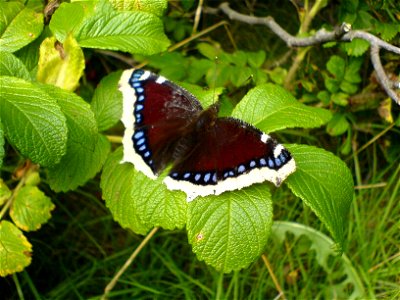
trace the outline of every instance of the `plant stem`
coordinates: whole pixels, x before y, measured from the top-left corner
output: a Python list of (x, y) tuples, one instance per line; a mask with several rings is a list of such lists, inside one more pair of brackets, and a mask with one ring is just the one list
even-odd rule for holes
[(21, 178), (17, 185), (14, 189), (11, 195), (4, 206), (3, 207), (0, 213), (0, 220), (2, 219), (12, 204), (12, 203), (14, 200), (19, 191), (25, 184), (26, 179), (27, 179), (30, 174), (38, 169), (38, 166), (34, 164), (30, 163), (29, 163), (27, 167), (27, 169), (24, 174)]
[(279, 293), (279, 297), (280, 297), (285, 300), (286, 300), (285, 294), (284, 293), (273, 271), (272, 266), (271, 266), (269, 261), (265, 254), (264, 254), (261, 256), (264, 262), (265, 266), (266, 266), (271, 277), (275, 285), (275, 286)]
[(104, 291), (104, 293), (101, 298), (101, 300), (106, 300), (108, 296), (108, 295), (114, 287), (122, 275), (133, 262), (136, 257), (144, 247), (150, 240), (152, 238), (159, 228), (160, 227), (154, 227), (150, 232), (143, 240), (140, 244), (135, 250), (125, 263), (121, 268), (115, 275), (106, 287)]

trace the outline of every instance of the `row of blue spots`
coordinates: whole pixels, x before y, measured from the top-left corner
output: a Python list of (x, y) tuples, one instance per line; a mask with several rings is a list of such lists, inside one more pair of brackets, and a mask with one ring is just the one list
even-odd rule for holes
[(186, 172), (182, 174), (180, 174), (177, 172), (173, 172), (169, 175), (173, 178), (179, 180), (184, 180), (189, 181), (195, 184), (203, 185), (212, 184), (212, 185), (217, 183), (217, 173), (215, 172)]
[(142, 123), (143, 119), (142, 111), (144, 107), (143, 103), (145, 99), (144, 90), (142, 83), (142, 81), (140, 81), (140, 77), (144, 74), (144, 70), (138, 69), (133, 72), (130, 79), (130, 84), (135, 91), (136, 97), (136, 102), (134, 105), (135, 121), (136, 125)]
[(146, 163), (150, 166), (152, 165), (151, 154), (151, 152), (147, 145), (146, 140), (146, 134), (144, 130), (136, 130), (132, 138), (133, 144), (134, 142), (134, 147), (137, 153), (143, 158)]
[(283, 165), (287, 162), (290, 157), (290, 156), (289, 152), (285, 149), (283, 149), (279, 156), (277, 157), (279, 158), (275, 158), (275, 163), (279, 168), (282, 164)]
[(278, 169), (286, 163), (290, 157), (289, 153), (285, 150), (283, 150), (280, 155), (276, 158), (273, 157), (261, 158), (257, 160), (251, 160), (247, 165), (243, 164), (239, 165), (235, 169), (227, 170), (223, 173), (223, 178), (225, 179), (229, 177), (235, 177), (246, 172), (255, 168), (258, 168), (267, 167), (271, 169)]
[[(271, 169), (278, 169), (286, 163), (290, 159), (290, 154), (284, 149), (277, 158), (273, 157), (269, 157), (257, 159), (252, 160), (246, 164), (241, 164), (234, 168), (223, 172), (223, 178), (236, 177), (242, 174), (255, 168), (260, 168), (267, 167)], [(186, 172), (182, 174), (177, 172), (173, 172), (169, 175), (173, 178), (179, 180), (184, 180), (189, 181), (193, 183), (202, 185), (211, 184), (217, 184), (217, 172)]]
[(134, 70), (132, 74), (130, 79), (130, 83), (133, 84), (136, 80), (137, 82), (139, 78), (144, 74), (144, 70), (140, 69), (135, 69), (137, 70)]

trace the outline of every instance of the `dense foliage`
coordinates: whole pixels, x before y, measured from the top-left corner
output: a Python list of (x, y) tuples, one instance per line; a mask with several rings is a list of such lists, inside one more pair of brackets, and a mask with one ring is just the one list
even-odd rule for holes
[[(265, 27), (233, 22), (228, 26), (227, 18), (204, 6), (200, 26), (197, 22), (198, 10), (194, 1), (171, 2), (159, 1), (98, 0), (65, 2), (1, 1), (0, 48), (0, 276), (5, 277), (8, 296), (67, 298), (74, 293), (84, 298), (99, 295), (131, 251), (153, 227), (165, 229), (135, 259), (136, 268), (126, 272), (124, 281), (109, 296), (135, 297), (218, 298), (271, 298), (283, 289), (287, 299), (299, 296), (316, 298), (395, 297), (400, 289), (398, 250), (400, 239), (398, 231), (400, 188), (400, 124), (399, 109), (378, 85), (374, 70), (368, 63), (368, 41), (356, 39), (349, 43), (331, 42), (313, 47), (290, 49)], [(184, 193), (167, 190), (161, 179), (151, 180), (128, 164), (121, 164), (122, 150), (120, 146), (122, 99), (118, 86), (121, 70), (138, 65), (145, 66), (182, 85), (196, 95), (205, 107), (216, 101), (221, 103), (221, 115), (239, 118), (279, 138), (292, 153), (297, 163), (297, 171), (278, 189), (266, 183), (216, 196), (207, 196), (186, 204)], [(286, 4), (284, 8), (260, 1), (231, 3), (232, 8), (248, 15), (270, 15), (288, 31), (303, 36), (312, 36), (319, 27), (331, 30), (343, 21), (355, 28), (365, 30), (394, 45), (400, 44), (400, 9), (394, 1), (348, 1), (340, 4), (318, 1)], [(383, 53), (385, 71), (392, 80), (399, 80), (399, 57)], [(211, 0), (209, 5), (215, 7), (219, 4)], [(262, 254), (265, 265), (258, 260)]]

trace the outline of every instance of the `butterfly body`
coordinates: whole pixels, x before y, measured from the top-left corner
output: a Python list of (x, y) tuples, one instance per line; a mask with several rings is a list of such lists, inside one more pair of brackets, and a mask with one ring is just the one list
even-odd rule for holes
[(154, 180), (169, 164), (173, 165), (164, 182), (170, 190), (183, 190), (187, 195), (187, 200), (191, 201), (198, 196), (216, 195), (268, 180), (278, 185), (295, 170), (295, 163), (289, 152), (269, 136), (256, 128), (240, 120), (228, 117), (218, 118), (219, 104), (214, 104), (204, 110), (198, 100), (187, 91), (162, 77), (149, 72), (138, 69), (124, 71), (120, 81), (120, 88), (124, 97), (122, 121), (126, 127), (123, 140), (124, 148), (124, 161), (134, 163), (136, 169)]

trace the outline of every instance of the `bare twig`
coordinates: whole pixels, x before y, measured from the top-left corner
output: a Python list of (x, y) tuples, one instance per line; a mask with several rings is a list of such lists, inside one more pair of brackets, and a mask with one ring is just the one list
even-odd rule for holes
[[(290, 47), (305, 47), (335, 41), (340, 41), (347, 42), (351, 41), (355, 38), (366, 40), (371, 46), (371, 57), (372, 63), (376, 71), (378, 79), (381, 85), (386, 92), (396, 103), (400, 105), (400, 99), (395, 90), (393, 89), (400, 89), (400, 81), (394, 82), (389, 80), (384, 71), (379, 56), (379, 49), (381, 48), (400, 55), (400, 48), (390, 44), (367, 32), (356, 30), (351, 30), (351, 26), (348, 24), (344, 24), (333, 31), (328, 31), (324, 29), (318, 30), (313, 36), (305, 37), (297, 37), (292, 35), (282, 28), (271, 16), (261, 17), (251, 16), (239, 13), (229, 7), (229, 3), (225, 2), (220, 5), (218, 9), (227, 15), (231, 19), (253, 25), (262, 25), (266, 26), (285, 42)], [(208, 12), (213, 10), (207, 9)]]
[(400, 99), (392, 88), (394, 83), (390, 81), (388, 77), (387, 77), (380, 60), (379, 53), (380, 48), (375, 44), (371, 44), (371, 60), (374, 68), (376, 72), (376, 76), (381, 85), (389, 96), (391, 98), (398, 104), (400, 105)]

